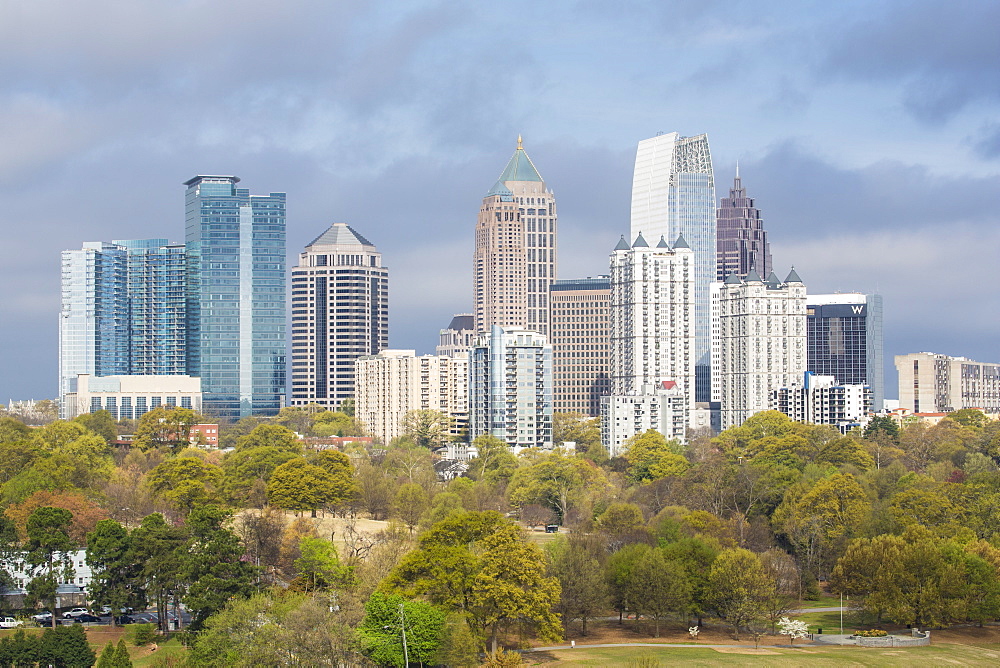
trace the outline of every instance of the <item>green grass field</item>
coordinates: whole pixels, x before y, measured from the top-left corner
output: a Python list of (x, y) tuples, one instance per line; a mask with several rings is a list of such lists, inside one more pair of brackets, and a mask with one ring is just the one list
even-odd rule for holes
[(681, 648), (672, 649), (625, 647), (563, 650), (550, 652), (524, 654), (524, 660), (529, 665), (562, 666), (627, 666), (631, 663), (644, 668), (675, 665), (682, 662), (686, 666), (743, 666), (747, 665), (786, 666), (910, 666), (918, 664), (929, 666), (957, 665), (966, 666), (994, 666), (1000, 663), (1000, 645), (960, 645), (942, 644), (936, 646), (909, 648), (827, 648), (805, 647), (801, 649), (762, 649), (760, 653), (742, 652), (721, 652), (711, 649)]
[(158, 644), (158, 649), (153, 653), (142, 658), (133, 659), (133, 664), (136, 668), (154, 666), (159, 664), (168, 657), (180, 657), (187, 651), (177, 639), (172, 639)]

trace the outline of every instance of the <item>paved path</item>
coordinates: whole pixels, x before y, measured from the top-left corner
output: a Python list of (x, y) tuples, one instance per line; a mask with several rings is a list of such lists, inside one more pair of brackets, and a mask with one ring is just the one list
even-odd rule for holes
[[(638, 643), (611, 643), (576, 645), (576, 649), (630, 647), (686, 648), (709, 648), (713, 649), (722, 648), (729, 648), (754, 649), (744, 645), (728, 644), (658, 643)], [(540, 647), (521, 650), (523, 652), (532, 652), (566, 650), (575, 649), (571, 645)], [(771, 648), (776, 646), (769, 645), (762, 648)]]
[(843, 607), (823, 607), (807, 608), (789, 611), (790, 614), (797, 614), (814, 613), (848, 611), (850, 610), (845, 606)]

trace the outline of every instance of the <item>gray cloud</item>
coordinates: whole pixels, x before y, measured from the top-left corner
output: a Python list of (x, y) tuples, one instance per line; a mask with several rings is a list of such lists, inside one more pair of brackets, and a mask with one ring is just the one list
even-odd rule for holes
[(868, 5), (854, 15), (865, 17), (832, 26), (832, 38), (820, 70), (821, 76), (841, 76), (859, 80), (903, 85), (902, 102), (915, 117), (928, 122), (944, 120), (973, 102), (995, 103), (1000, 97), (1000, 72), (995, 65), (1000, 59), (1000, 42), (996, 35), (996, 27), (1000, 22), (1000, 4), (986, 1), (966, 0), (944, 4), (930, 0), (898, 0)]

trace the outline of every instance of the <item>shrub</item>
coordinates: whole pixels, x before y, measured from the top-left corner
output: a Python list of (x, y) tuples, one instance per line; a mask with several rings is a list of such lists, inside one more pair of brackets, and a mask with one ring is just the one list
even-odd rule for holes
[(880, 637), (884, 637), (888, 635), (887, 631), (879, 629), (870, 629), (868, 630), (858, 631), (853, 634), (857, 637), (872, 638)]
[(141, 624), (134, 624), (129, 627), (127, 632), (129, 641), (136, 646), (142, 646), (153, 642), (156, 638), (156, 629), (154, 624), (150, 623), (145, 623)]

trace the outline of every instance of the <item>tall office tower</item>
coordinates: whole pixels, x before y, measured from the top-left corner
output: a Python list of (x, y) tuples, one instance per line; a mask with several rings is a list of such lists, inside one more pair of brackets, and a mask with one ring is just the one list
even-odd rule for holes
[(455, 314), (448, 327), (439, 331), (439, 343), (436, 347), (436, 355), (454, 357), (460, 354), (467, 355), (469, 350), (476, 340), (475, 321), (473, 314)]
[(975, 408), (991, 414), (1000, 413), (1000, 364), (977, 362), (965, 357), (955, 357), (927, 352), (895, 356), (895, 365), (898, 373), (899, 387), (899, 406), (914, 412), (948, 412), (965, 408)]
[(489, 334), (481, 335), (469, 353), (469, 442), (484, 434), (492, 434), (514, 448), (552, 448), (552, 349), (543, 335), (522, 328), (494, 326)]
[(695, 356), (696, 336), (694, 318), (696, 293), (695, 274), (696, 256), (683, 237), (679, 235), (672, 249), (662, 237), (655, 247), (650, 247), (641, 233), (630, 247), (623, 237), (612, 253), (610, 261), (611, 339), (611, 395), (638, 394), (643, 386), (658, 386), (663, 381), (674, 381), (688, 397), (688, 404), (693, 407), (695, 399)]
[(694, 270), (695, 292), (694, 301), (696, 402), (710, 402), (711, 387), (710, 332), (710, 308), (709, 285), (716, 277), (716, 204), (713, 170), (707, 134), (684, 138), (675, 132), (640, 141), (636, 153), (631, 205), (631, 239), (643, 234), (650, 239), (675, 239), (682, 234), (694, 252)]
[(186, 181), (186, 237), (188, 256), (188, 373), (202, 378), (203, 404), (206, 413), (233, 421), (251, 415), (275, 415), (284, 404), (286, 327), (285, 193), (251, 196), (249, 190), (236, 187), (239, 177), (200, 175)]
[(839, 383), (850, 385), (867, 385), (871, 388), (874, 410), (881, 411), (884, 406), (883, 334), (882, 323), (882, 297), (876, 294), (868, 295), (857, 293), (838, 293), (822, 295), (807, 295), (807, 336), (808, 370), (814, 374), (834, 376)]
[(723, 197), (716, 213), (716, 234), (717, 260), (716, 281), (723, 281), (732, 273), (744, 278), (754, 268), (760, 276), (768, 276), (772, 270), (772, 260), (766, 232), (763, 228), (760, 210), (755, 205), (755, 200), (747, 196), (746, 189), (742, 185), (737, 165), (736, 176), (728, 197)]
[(314, 403), (329, 409), (337, 409), (343, 400), (355, 396), (355, 361), (361, 357), (375, 354), (388, 347), (388, 269), (382, 265), (382, 257), (374, 245), (347, 224), (336, 223), (306, 246), (300, 255), (299, 264), (292, 269), (292, 384), (290, 404), (302, 406)]
[(383, 350), (376, 355), (361, 357), (356, 362), (356, 417), (363, 423), (370, 434), (381, 439), (385, 445), (404, 434), (404, 421), (409, 411), (416, 410), (435, 410), (452, 419), (449, 439), (454, 439), (465, 433), (468, 423), (468, 361), (466, 357), (453, 358), (445, 356), (426, 355), (417, 357), (414, 350)]
[(520, 136), (517, 149), (497, 181), (484, 198), (477, 222), (474, 258), (474, 290), (475, 326), (477, 333), (489, 333), (494, 325), (522, 327), (548, 335), (548, 286), (556, 276), (557, 215), (555, 197), (546, 185), (523, 148)]
[(800, 384), (807, 367), (806, 340), (806, 288), (793, 268), (782, 284), (772, 272), (765, 283), (752, 269), (745, 280), (731, 274), (722, 285), (720, 299), (721, 375), (721, 427), (725, 429), (740, 425), (755, 413), (769, 409), (771, 392), (779, 388)]
[(132, 241), (86, 242), (80, 250), (67, 250), (62, 253), (62, 296), (59, 333), (60, 398), (76, 390), (74, 386), (79, 373), (99, 377), (125, 375), (183, 375), (186, 371), (186, 329), (185, 250), (183, 245), (169, 244), (165, 238)]
[(600, 397), (610, 394), (610, 279), (606, 276), (593, 278), (553, 281), (550, 286), (550, 339), (553, 350), (554, 411), (559, 412), (576, 412), (593, 417), (600, 416)]

